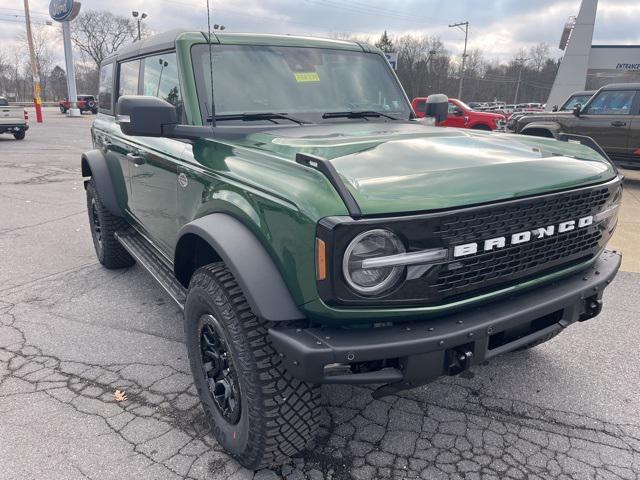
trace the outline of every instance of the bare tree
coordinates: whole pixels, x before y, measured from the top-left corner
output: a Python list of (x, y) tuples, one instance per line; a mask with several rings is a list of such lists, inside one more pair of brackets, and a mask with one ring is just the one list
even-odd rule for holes
[(75, 45), (95, 63), (97, 69), (101, 61), (124, 45), (133, 41), (137, 38), (137, 27), (132, 18), (116, 15), (107, 11), (86, 10), (72, 23), (72, 39)]
[(546, 62), (549, 57), (550, 52), (550, 48), (546, 41), (538, 44), (531, 47), (528, 52), (528, 58), (530, 58), (532, 64), (535, 71), (540, 72), (544, 67)]
[[(49, 93), (48, 88), (48, 78), (54, 66), (55, 60), (55, 54), (51, 46), (58, 41), (59, 31), (45, 26), (32, 26), (32, 35), (34, 47), (34, 52), (42, 89), (41, 97), (44, 101), (48, 100)], [(29, 62), (28, 55), (28, 43), (25, 31), (17, 35), (19, 41), (23, 46), (22, 62)], [(32, 79), (29, 77), (28, 81), (31, 86)]]

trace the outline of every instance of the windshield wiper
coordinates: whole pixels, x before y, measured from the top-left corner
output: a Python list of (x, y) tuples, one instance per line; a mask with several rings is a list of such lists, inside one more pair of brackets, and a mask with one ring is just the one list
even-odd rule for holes
[[(309, 123), (284, 113), (261, 112), (259, 113), (246, 113), (222, 115), (216, 115), (215, 120), (218, 121), (234, 120), (249, 121), (267, 120), (277, 124), (274, 120), (277, 119), (284, 119), (301, 125)], [(208, 117), (206, 121), (211, 122), (211, 117)]]
[(336, 118), (355, 118), (378, 117), (384, 117), (393, 120), (401, 120), (400, 118), (377, 111), (367, 110), (361, 111), (352, 111), (330, 112), (324, 113), (322, 116), (323, 119)]

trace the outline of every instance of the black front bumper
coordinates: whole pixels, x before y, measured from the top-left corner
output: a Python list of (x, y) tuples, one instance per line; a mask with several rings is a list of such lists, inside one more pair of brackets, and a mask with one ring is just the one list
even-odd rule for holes
[[(378, 384), (390, 384), (383, 394), (420, 385), (444, 375), (453, 375), (497, 355), (514, 350), (551, 335), (577, 321), (584, 321), (597, 315), (601, 311), (603, 289), (611, 282), (620, 267), (621, 255), (615, 252), (604, 251), (588, 269), (531, 291), (465, 311), (427, 321), (368, 329), (314, 328), (270, 328), (269, 334), (288, 371), (294, 376), (309, 383)], [(385, 367), (361, 373), (347, 372), (350, 365), (369, 365), (377, 363)]]

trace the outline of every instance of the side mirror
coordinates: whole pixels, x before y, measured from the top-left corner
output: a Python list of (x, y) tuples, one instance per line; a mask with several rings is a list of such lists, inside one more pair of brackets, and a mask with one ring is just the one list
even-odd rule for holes
[(558, 105), (553, 105), (552, 110), (552, 112), (557, 112), (559, 109)]
[(448, 97), (443, 94), (433, 94), (428, 97), (426, 103), (425, 116), (429, 117), (433, 117), (436, 123), (437, 124), (446, 120), (448, 116)]
[(125, 135), (134, 136), (161, 137), (168, 137), (172, 135), (178, 123), (178, 118), (175, 106), (159, 98), (150, 96), (127, 95), (119, 98), (117, 103), (116, 114), (116, 121)]
[(573, 115), (577, 117), (580, 117), (582, 111), (582, 107), (581, 104), (577, 104), (574, 108), (573, 111)]

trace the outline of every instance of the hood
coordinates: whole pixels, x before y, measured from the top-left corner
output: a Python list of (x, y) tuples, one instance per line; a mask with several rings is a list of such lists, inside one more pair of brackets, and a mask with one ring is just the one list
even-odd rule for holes
[(504, 119), (505, 115), (497, 113), (489, 112), (485, 112), (473, 110), (474, 111), (466, 112), (464, 113), (470, 114), (477, 118), (498, 119)]
[(579, 187), (609, 180), (617, 174), (613, 166), (596, 152), (582, 145), (535, 137), (426, 126), (416, 122), (392, 123), (371, 122), (346, 123), (280, 129), (248, 135), (243, 142), (244, 146), (269, 152), (294, 161), (296, 153), (302, 152), (330, 159), (365, 215), (417, 212), (457, 207), (515, 198)]
[(574, 116), (572, 111), (559, 111), (557, 112), (548, 112), (530, 113), (524, 112), (525, 114), (518, 118), (524, 122), (529, 123), (533, 121), (556, 121), (565, 118)]

